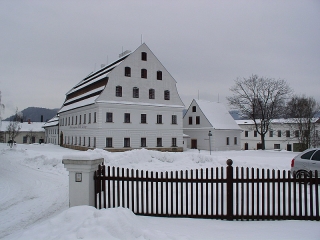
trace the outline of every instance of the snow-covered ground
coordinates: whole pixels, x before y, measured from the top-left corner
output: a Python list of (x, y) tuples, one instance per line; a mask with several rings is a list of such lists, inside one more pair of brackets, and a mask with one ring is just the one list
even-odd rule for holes
[[(35, 145), (18, 145), (11, 150), (6, 144), (0, 144), (0, 238), (7, 239), (238, 239), (320, 239), (320, 222), (310, 221), (231, 221), (199, 219), (183, 219), (135, 216), (129, 209), (119, 208), (98, 210), (92, 207), (84, 206), (68, 208), (68, 173), (61, 162), (64, 155), (74, 154), (76, 151), (49, 144)], [(121, 153), (111, 153), (101, 150), (87, 151), (104, 158), (106, 165), (115, 166), (123, 166), (136, 169), (163, 171), (193, 169), (221, 166), (226, 166), (226, 160), (230, 158), (234, 161), (233, 166), (239, 166), (289, 170), (291, 160), (296, 154), (291, 152), (281, 151), (236, 151), (214, 152), (210, 155), (207, 151), (190, 150), (183, 153), (163, 153), (155, 151), (137, 150)]]

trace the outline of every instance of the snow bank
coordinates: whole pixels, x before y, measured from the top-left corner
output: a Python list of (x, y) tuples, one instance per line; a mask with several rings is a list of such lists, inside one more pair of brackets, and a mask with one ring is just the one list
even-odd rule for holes
[(18, 239), (32, 239), (37, 240), (48, 239), (106, 239), (110, 240), (117, 239), (170, 239), (166, 234), (152, 230), (148, 224), (147, 219), (140, 218), (133, 214), (130, 210), (123, 208), (104, 209), (100, 210), (87, 206), (81, 206), (77, 207), (74, 207), (67, 210), (47, 221), (34, 227), (29, 230), (24, 232)]

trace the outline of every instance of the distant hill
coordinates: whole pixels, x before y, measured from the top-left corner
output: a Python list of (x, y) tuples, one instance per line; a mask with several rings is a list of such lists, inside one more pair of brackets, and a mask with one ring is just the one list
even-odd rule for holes
[[(41, 116), (43, 116), (43, 122), (45, 122), (49, 120), (56, 115), (59, 109), (51, 109), (36, 107), (29, 107), (21, 111), (23, 114), (23, 119), (24, 121), (28, 121), (28, 119), (33, 122), (41, 122)], [(3, 120), (6, 121), (10, 121), (15, 116), (11, 116), (8, 118)]]

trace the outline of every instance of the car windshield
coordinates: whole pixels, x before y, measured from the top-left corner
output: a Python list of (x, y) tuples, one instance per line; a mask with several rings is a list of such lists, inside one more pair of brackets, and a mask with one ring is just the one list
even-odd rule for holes
[(307, 152), (301, 156), (301, 159), (310, 159), (312, 155), (316, 150), (312, 150), (312, 151)]

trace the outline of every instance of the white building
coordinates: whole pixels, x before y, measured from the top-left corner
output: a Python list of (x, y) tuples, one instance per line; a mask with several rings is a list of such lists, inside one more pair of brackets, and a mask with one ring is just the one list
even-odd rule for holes
[[(30, 121), (19, 123), (20, 128), (19, 133), (14, 140), (16, 143), (20, 144), (39, 143), (43, 143), (44, 141), (45, 136), (45, 132), (43, 128), (44, 122), (33, 122), (29, 120)], [(10, 121), (1, 121), (0, 128), (0, 132), (2, 140), (2, 141), (6, 143), (10, 140), (9, 137), (8, 133), (6, 133), (8, 125), (10, 124)]]
[(222, 151), (227, 150), (240, 150), (241, 148), (240, 136), (242, 131), (223, 104), (219, 103), (193, 99), (183, 119), (183, 132), (190, 137), (187, 144), (188, 148), (204, 150)]
[[(268, 150), (276, 149), (277, 150), (298, 151), (299, 146), (298, 145), (299, 141), (298, 138), (300, 134), (295, 122), (291, 119), (273, 119), (270, 125), (269, 130), (265, 136), (265, 149)], [(253, 120), (236, 120), (237, 124), (240, 126), (243, 131), (241, 135), (242, 149), (247, 150), (254, 150), (262, 148), (261, 140), (260, 136), (255, 129), (255, 126)], [(315, 137), (318, 138), (318, 133), (320, 129), (320, 119), (316, 118), (311, 120), (315, 125)]]
[(175, 80), (152, 52), (145, 43), (132, 52), (126, 51), (120, 55), (118, 60), (89, 75), (67, 92), (65, 101), (59, 112), (60, 145), (77, 149), (99, 148), (111, 151), (122, 151), (141, 148), (154, 149), (165, 151), (183, 151), (183, 143), (182, 116), (184, 107), (177, 90)]
[(57, 116), (55, 116), (44, 124), (43, 128), (45, 129), (45, 143), (49, 143), (57, 145), (61, 144), (59, 142), (59, 117)]

